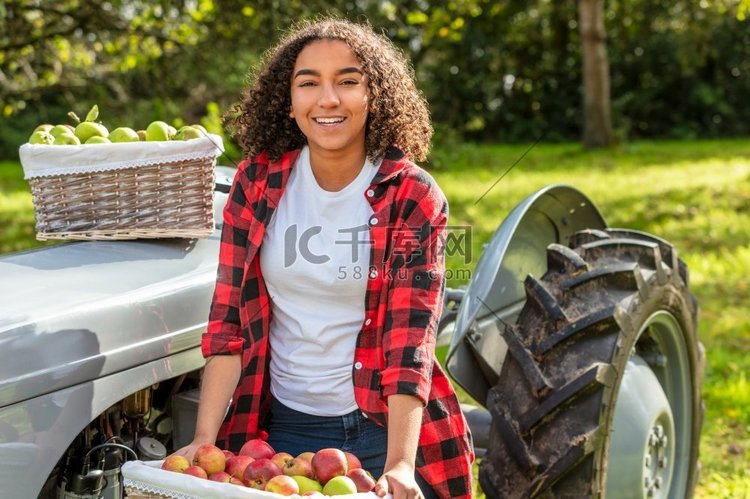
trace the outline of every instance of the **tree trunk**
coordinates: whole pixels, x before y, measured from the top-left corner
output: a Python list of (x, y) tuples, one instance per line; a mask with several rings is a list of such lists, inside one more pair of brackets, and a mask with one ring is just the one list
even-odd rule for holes
[(583, 136), (583, 142), (586, 147), (604, 147), (612, 144), (613, 138), (611, 119), (611, 111), (609, 66), (606, 43), (606, 35), (604, 23), (604, 0), (578, 0), (579, 26), (582, 46), (584, 99), (583, 106), (584, 113)]

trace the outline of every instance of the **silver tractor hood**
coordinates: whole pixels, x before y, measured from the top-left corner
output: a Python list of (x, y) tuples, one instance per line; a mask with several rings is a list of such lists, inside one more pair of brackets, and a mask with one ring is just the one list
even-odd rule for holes
[[(0, 257), (0, 352), (6, 352), (0, 363), (0, 407), (104, 376), (184, 350), (197, 347), (206, 323), (216, 275), (220, 234), (218, 225), (211, 237), (197, 240), (179, 239), (72, 242)], [(214, 198), (214, 220), (220, 221), (234, 169), (217, 167), (217, 191)]]

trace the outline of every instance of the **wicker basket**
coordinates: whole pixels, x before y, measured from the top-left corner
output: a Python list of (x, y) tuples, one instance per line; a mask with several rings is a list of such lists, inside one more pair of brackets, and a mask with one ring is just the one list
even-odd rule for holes
[(102, 240), (148, 238), (199, 238), (211, 235), (214, 229), (213, 208), (214, 170), (217, 155), (222, 151), (221, 138), (212, 135), (204, 138), (187, 141), (103, 144), (70, 146), (24, 145), (20, 151), (21, 161), (30, 184), (35, 211), (37, 240), (55, 239)]

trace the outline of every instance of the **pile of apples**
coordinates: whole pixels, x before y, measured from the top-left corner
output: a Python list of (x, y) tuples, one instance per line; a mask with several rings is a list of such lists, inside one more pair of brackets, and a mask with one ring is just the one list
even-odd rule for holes
[(102, 123), (96, 121), (99, 115), (98, 105), (94, 105), (82, 122), (74, 112), (67, 114), (78, 124), (74, 127), (67, 124), (52, 125), (48, 124), (42, 124), (35, 128), (28, 140), (29, 144), (58, 145), (101, 144), (106, 143), (148, 141), (189, 140), (203, 137), (208, 133), (203, 126), (198, 124), (184, 126), (177, 130), (163, 121), (152, 121), (145, 130), (137, 130), (127, 127), (118, 127), (110, 132)]
[(303, 496), (332, 496), (353, 494), (372, 491), (376, 482), (370, 473), (362, 468), (359, 459), (353, 454), (334, 448), (326, 448), (315, 453), (305, 452), (296, 457), (284, 452), (276, 452), (268, 443), (261, 439), (253, 439), (246, 442), (237, 455), (210, 444), (202, 445), (196, 450), (192, 464), (182, 455), (172, 455), (166, 458), (162, 465), (163, 470), (181, 473), (218, 482), (225, 482), (288, 496), (297, 494)]

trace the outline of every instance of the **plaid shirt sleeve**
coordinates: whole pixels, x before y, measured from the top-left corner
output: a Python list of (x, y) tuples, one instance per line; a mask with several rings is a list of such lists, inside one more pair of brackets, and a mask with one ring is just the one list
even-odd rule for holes
[(384, 367), (381, 371), (381, 393), (384, 398), (395, 393), (415, 396), (425, 404), (416, 459), (417, 470), (440, 498), (470, 498), (472, 493), (471, 464), (474, 458), (467, 425), (452, 387), (434, 356), (437, 325), (441, 314), (444, 289), (445, 260), (444, 247), (447, 227), (448, 205), (444, 195), (432, 178), (420, 168), (409, 168), (401, 183), (396, 199), (397, 212), (391, 240), (386, 314), (384, 318), (383, 343)]
[(251, 165), (250, 161), (243, 161), (239, 166), (224, 209), (216, 284), (210, 311), (207, 331), (202, 338), (202, 354), (206, 357), (214, 355), (240, 354), (244, 345), (240, 322), (240, 294), (243, 279), (249, 229), (252, 217), (248, 196), (252, 196)]
[(388, 310), (386, 314), (383, 336), (383, 350), (385, 357), (385, 367), (381, 372), (382, 396), (386, 398), (392, 394), (405, 394), (417, 396), (426, 406), (430, 393), (437, 323), (441, 314), (445, 264), (441, 243), (444, 239), (448, 214), (448, 204), (443, 194), (429, 175), (421, 169), (416, 169), (416, 173), (409, 173), (400, 190), (398, 204), (400, 209), (398, 226), (394, 227), (389, 272)]

